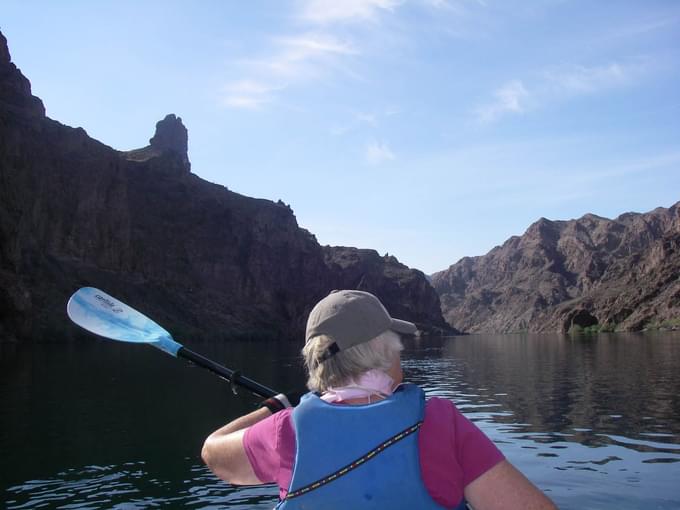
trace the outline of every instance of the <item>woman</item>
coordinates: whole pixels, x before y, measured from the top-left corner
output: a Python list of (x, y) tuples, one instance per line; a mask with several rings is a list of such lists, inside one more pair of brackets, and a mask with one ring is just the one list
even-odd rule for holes
[(217, 476), (232, 484), (278, 483), (281, 502), (279, 508), (287, 510), (302, 508), (405, 509), (447, 508), (463, 510), (468, 503), (476, 510), (516, 509), (556, 509), (553, 503), (506, 460), (493, 443), (448, 400), (437, 398), (425, 399), (423, 391), (415, 385), (402, 383), (400, 334), (414, 334), (417, 328), (412, 323), (391, 318), (379, 300), (371, 294), (354, 290), (333, 291), (316, 305), (309, 316), (303, 353), (310, 391), (294, 409), (284, 394), (265, 400), (263, 407), (226, 425), (208, 437), (202, 451), (203, 460)]

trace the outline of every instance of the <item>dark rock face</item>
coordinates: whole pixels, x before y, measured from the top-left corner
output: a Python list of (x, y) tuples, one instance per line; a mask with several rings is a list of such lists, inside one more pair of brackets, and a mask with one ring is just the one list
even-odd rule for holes
[(188, 156), (188, 132), (181, 119), (173, 114), (168, 114), (165, 118), (156, 124), (156, 131), (154, 135), (149, 141), (149, 146), (139, 149), (126, 152), (124, 157), (131, 161), (145, 162), (155, 157), (162, 156), (173, 157), (179, 161), (185, 173), (189, 173), (191, 168)]
[(155, 135), (149, 140), (150, 146), (161, 150), (168, 150), (176, 152), (182, 155), (186, 155), (188, 151), (188, 134), (187, 130), (182, 123), (181, 118), (177, 117), (173, 114), (169, 114), (162, 120), (157, 123)]
[(386, 255), (382, 258), (376, 251), (346, 247), (328, 247), (324, 247), (325, 262), (335, 277), (335, 288), (340, 289), (350, 288), (372, 292), (379, 297), (392, 316), (399, 318), (413, 317), (420, 329), (432, 334), (455, 334), (459, 332), (448, 326), (437, 309), (440, 303), (437, 295), (423, 273), (402, 264), (393, 256)]
[[(96, 286), (129, 303), (169, 329), (180, 340), (239, 337), (301, 339), (307, 315), (315, 303), (332, 289), (355, 285), (379, 295), (393, 315), (413, 321), (426, 328), (448, 328), (441, 315), (438, 297), (421, 274), (374, 252), (344, 248), (321, 247), (312, 234), (298, 227), (293, 211), (284, 204), (242, 196), (191, 174), (187, 154), (187, 133), (180, 119), (171, 114), (159, 123), (148, 147), (122, 153), (88, 137), (83, 128), (72, 129), (46, 117), (40, 100), (30, 95), (30, 84), (12, 63), (3, 37), (0, 41), (0, 340), (55, 340), (75, 335), (77, 330), (65, 316), (65, 304), (71, 293), (81, 286)], [(339, 253), (356, 253), (344, 258)]]
[(482, 257), (464, 258), (446, 270), (432, 276), (433, 283), (440, 296), (445, 317), (450, 324), (466, 332), (567, 331), (573, 327), (605, 326), (619, 330), (639, 330), (651, 324), (680, 319), (680, 202), (667, 209), (659, 208), (646, 214), (628, 213), (611, 220), (589, 214), (577, 220), (565, 221), (550, 221), (543, 218), (530, 226), (523, 236), (511, 238)]
[(22, 114), (27, 117), (41, 117), (45, 115), (45, 109), (41, 100), (31, 95), (31, 89), (30, 82), (21, 74), (17, 68), (11, 61), (9, 50), (7, 44), (7, 40), (0, 31), (0, 103), (3, 109), (9, 111)]

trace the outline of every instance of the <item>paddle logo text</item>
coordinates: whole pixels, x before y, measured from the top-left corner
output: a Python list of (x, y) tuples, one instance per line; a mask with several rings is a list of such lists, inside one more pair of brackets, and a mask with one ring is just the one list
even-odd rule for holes
[(111, 312), (116, 313), (122, 313), (123, 309), (117, 306), (116, 303), (98, 294), (94, 296), (100, 303), (104, 307), (109, 308)]

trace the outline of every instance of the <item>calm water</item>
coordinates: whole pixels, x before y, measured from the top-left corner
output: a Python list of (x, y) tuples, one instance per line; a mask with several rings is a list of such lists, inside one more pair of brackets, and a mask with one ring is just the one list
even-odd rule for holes
[[(256, 400), (246, 393), (233, 395), (227, 383), (213, 375), (150, 348), (92, 339), (63, 346), (39, 345), (29, 350), (0, 344), (0, 500), (7, 509), (53, 508), (58, 509), (111, 508), (273, 508), (277, 492), (272, 486), (233, 488), (215, 479), (201, 464), (199, 454), (203, 438), (219, 425), (254, 408)], [(429, 394), (450, 398), (497, 443), (507, 457), (564, 509), (680, 508), (680, 333), (658, 333), (566, 338), (554, 336), (476, 336), (414, 341), (407, 345), (403, 361), (408, 379), (422, 385)], [(295, 345), (259, 343), (195, 346), (190, 347), (267, 385), (281, 389), (297, 387), (303, 382)]]

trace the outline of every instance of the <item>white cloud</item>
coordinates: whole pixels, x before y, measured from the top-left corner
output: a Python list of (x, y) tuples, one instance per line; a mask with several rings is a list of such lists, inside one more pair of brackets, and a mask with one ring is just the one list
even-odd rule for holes
[(440, 9), (452, 11), (459, 13), (465, 12), (467, 8), (467, 4), (474, 3), (482, 7), (487, 7), (486, 0), (422, 0), (425, 4), (435, 9)]
[(675, 12), (669, 12), (657, 18), (644, 20), (640, 20), (635, 23), (628, 26), (621, 27), (617, 27), (603, 33), (600, 37), (595, 39), (595, 41), (607, 41), (619, 39), (638, 38), (653, 32), (661, 31), (670, 28), (675, 28), (680, 22), (680, 16)]
[(350, 119), (343, 124), (336, 125), (330, 128), (331, 135), (340, 136), (363, 128), (372, 129), (376, 129), (380, 126), (381, 122), (388, 118), (401, 114), (401, 110), (393, 106), (381, 110), (367, 111), (353, 111)]
[(273, 86), (261, 82), (250, 80), (241, 80), (227, 85), (224, 89), (224, 96), (222, 100), (223, 105), (231, 108), (240, 109), (259, 110), (266, 104), (272, 101), (274, 92), (285, 87), (282, 86)]
[(301, 34), (296, 36), (284, 37), (275, 40), (272, 54), (264, 58), (249, 60), (242, 63), (255, 78), (249, 78), (229, 84), (225, 87), (226, 94), (222, 102), (226, 107), (246, 109), (260, 109), (265, 105), (274, 101), (277, 92), (292, 84), (316, 79), (339, 58), (359, 53), (351, 45), (328, 35), (318, 34)]
[(307, 0), (301, 3), (300, 18), (304, 21), (315, 24), (322, 25), (340, 22), (358, 22), (375, 21), (382, 11), (392, 11), (402, 3), (400, 0)]
[(577, 94), (592, 93), (627, 83), (638, 70), (638, 66), (632, 64), (626, 65), (615, 63), (602, 66), (589, 67), (578, 65), (551, 69), (543, 73), (546, 83), (557, 90), (570, 94)]
[(368, 164), (373, 165), (379, 165), (386, 162), (391, 161), (396, 159), (396, 157), (388, 145), (384, 142), (378, 142), (374, 141), (367, 145), (365, 151), (365, 159)]
[(284, 50), (282, 57), (291, 60), (302, 60), (321, 55), (337, 54), (342, 55), (348, 55), (357, 54), (358, 52), (351, 44), (339, 40), (327, 34), (306, 34), (292, 37), (280, 38), (280, 45)]
[[(293, 18), (298, 22), (298, 30), (293, 29), (272, 40), (271, 48), (263, 55), (241, 61), (245, 81), (261, 83), (263, 90), (230, 91), (230, 84), (226, 88), (226, 94), (221, 101), (223, 105), (232, 108), (260, 109), (277, 100), (277, 91), (302, 85), (341, 73), (356, 79), (360, 79), (351, 67), (352, 57), (362, 56), (360, 34), (348, 29), (355, 25), (379, 21), (381, 16), (394, 12), (406, 0), (298, 0)], [(299, 30), (299, 26), (305, 26), (304, 30)], [(285, 86), (279, 84), (283, 81)]]
[(677, 171), (677, 169), (680, 165), (680, 152), (676, 151), (672, 151), (664, 153), (645, 156), (630, 161), (613, 163), (604, 169), (595, 169), (588, 173), (584, 173), (584, 180), (608, 180), (622, 178), (634, 174), (644, 173), (655, 170), (666, 169), (671, 172)]
[(361, 112), (356, 112), (355, 115), (356, 122), (362, 124), (367, 124), (371, 126), (376, 126), (377, 124), (378, 117), (375, 113)]
[(424, 0), (424, 3), (429, 6), (436, 9), (450, 9), (452, 8), (452, 4), (447, 0)]
[(494, 92), (494, 100), (474, 110), (474, 116), (479, 123), (486, 124), (494, 122), (506, 115), (526, 113), (529, 109), (534, 110), (552, 102), (568, 99), (584, 95), (601, 93), (611, 89), (628, 85), (633, 83), (652, 67), (648, 58), (637, 58), (622, 62), (613, 62), (605, 65), (595, 66), (573, 65), (547, 68), (535, 74), (530, 86), (525, 86), (523, 80), (512, 80)]
[(268, 103), (270, 99), (261, 97), (242, 95), (229, 95), (223, 99), (222, 104), (225, 106), (236, 109), (260, 110), (264, 104)]
[(478, 108), (475, 113), (478, 121), (482, 123), (487, 123), (492, 122), (509, 113), (522, 113), (526, 111), (529, 93), (523, 84), (521, 80), (513, 80), (494, 92), (495, 100), (491, 103)]
[(340, 136), (344, 135), (349, 132), (352, 128), (352, 126), (348, 125), (335, 125), (337, 126), (332, 126), (330, 129), (330, 133), (334, 136)]
[(282, 38), (277, 41), (277, 52), (271, 57), (261, 62), (262, 66), (276, 74), (291, 76), (298, 78), (314, 75), (313, 69), (323, 67), (334, 59), (340, 56), (357, 55), (358, 51), (351, 44), (339, 40), (329, 35), (319, 34), (306, 34), (293, 37)]

